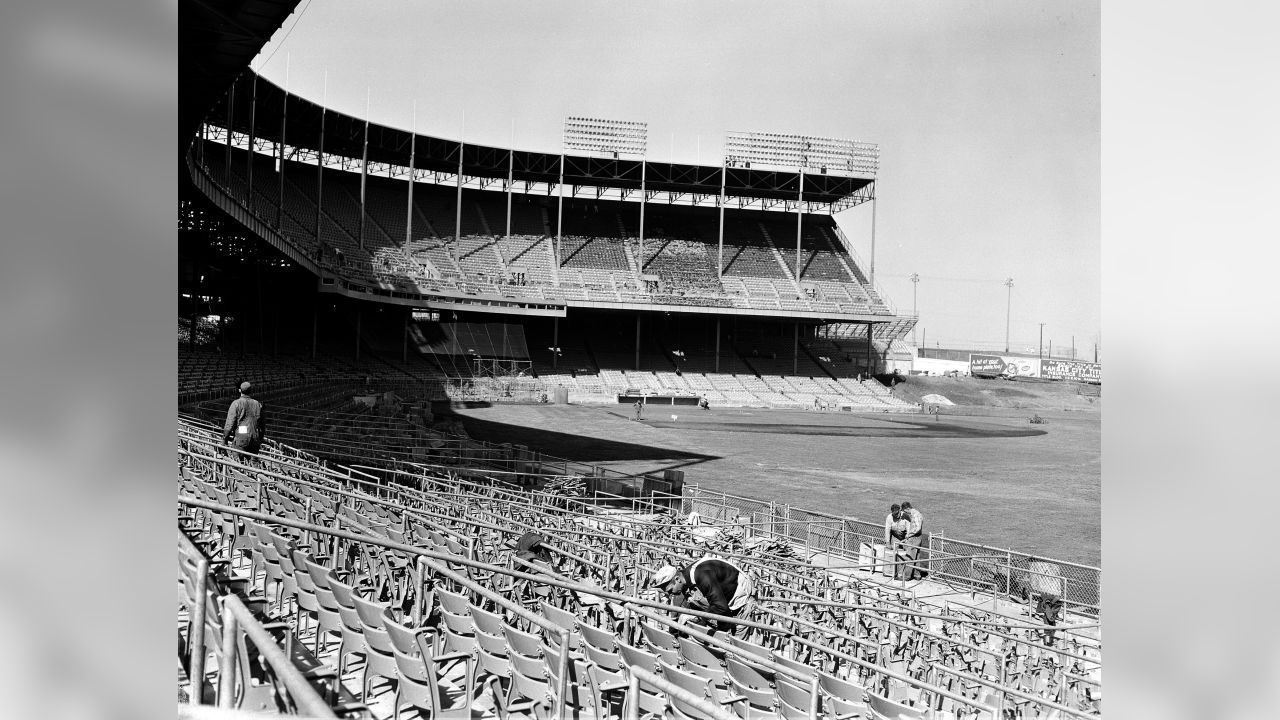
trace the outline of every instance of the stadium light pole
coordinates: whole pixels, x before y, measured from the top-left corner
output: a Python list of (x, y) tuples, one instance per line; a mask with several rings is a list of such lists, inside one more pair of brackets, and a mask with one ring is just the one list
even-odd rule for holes
[(1043, 358), (1043, 328), (1046, 323), (1042, 322), (1039, 325), (1039, 356), (1042, 361)]
[[(913, 284), (913, 313), (916, 317), (918, 322), (917, 295), (919, 277), (918, 273), (912, 273), (909, 278)], [(917, 347), (916, 327), (913, 324), (912, 333), (912, 343)]]
[(1007, 294), (1006, 332), (1005, 352), (1008, 353), (1010, 347), (1009, 334), (1011, 311), (1011, 291), (1014, 283), (1012, 277), (1006, 279), (1004, 284), (1008, 287)]

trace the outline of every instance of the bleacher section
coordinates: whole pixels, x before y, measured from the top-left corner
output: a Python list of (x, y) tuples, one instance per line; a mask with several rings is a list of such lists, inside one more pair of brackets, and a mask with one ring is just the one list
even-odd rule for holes
[[(737, 210), (725, 214), (723, 277), (717, 277), (719, 224), (716, 209), (654, 205), (649, 208), (643, 254), (639, 244), (636, 205), (617, 201), (566, 199), (557, 258), (554, 239), (556, 203), (548, 198), (512, 194), (511, 237), (507, 239), (507, 196), (499, 191), (463, 190), (460, 217), (455, 187), (415, 182), (411, 210), (406, 182), (371, 175), (365, 182), (366, 215), (360, 214), (360, 174), (327, 167), (323, 174), (323, 206), (317, 234), (317, 168), (292, 160), (284, 162), (284, 195), (280, 198), (280, 179), (272, 157), (254, 156), (252, 195), (246, 180), (250, 154), (233, 148), (228, 172), (226, 145), (203, 141), (202, 161), (212, 177), (268, 225), (275, 227), (304, 254), (354, 281), (387, 289), (428, 292), (464, 285), (470, 292), (549, 300), (649, 303), (824, 312), (889, 313), (852, 258), (840, 248), (833, 219), (823, 216), (805, 217), (799, 287), (794, 278), (795, 216), (776, 212)], [(655, 276), (659, 282), (645, 285), (640, 276)], [(412, 214), (412, 230), (405, 223)]]
[[(220, 453), (215, 430), (197, 421), (180, 420), (178, 430), (180, 696), (245, 710), (384, 719), (415, 711), (418, 717), (628, 717), (627, 705), (637, 704), (645, 716), (677, 717), (675, 707), (702, 717), (932, 717), (1092, 718), (1101, 714), (1101, 631), (1054, 564), (1038, 560), (1003, 567), (1023, 588), (1024, 603), (983, 592), (973, 560), (934, 549), (925, 561), (931, 577), (909, 586), (892, 578), (888, 559), (874, 549), (882, 528), (844, 518), (834, 531), (826, 519), (774, 521), (773, 507), (747, 498), (707, 496), (695, 489), (670, 499), (641, 495), (634, 486), (608, 480), (609, 492), (632, 496), (611, 503), (600, 496), (603, 479), (574, 476), (569, 463), (459, 441), (432, 454), (432, 466), (402, 462), (356, 470), (271, 441), (249, 467)], [(753, 600), (728, 630), (709, 632), (714, 615), (687, 608), (684, 622), (648, 584), (658, 566), (688, 563), (709, 552), (731, 560), (754, 578)], [(518, 555), (511, 548), (529, 531), (543, 536), (545, 555)], [(737, 516), (768, 519), (744, 529)], [(1045, 602), (1067, 600), (1060, 611)]]

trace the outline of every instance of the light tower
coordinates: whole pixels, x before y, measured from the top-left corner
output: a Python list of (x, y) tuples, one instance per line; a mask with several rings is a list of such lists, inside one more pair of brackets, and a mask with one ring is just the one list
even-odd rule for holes
[[(804, 198), (805, 174), (820, 176), (828, 175), (874, 179), (878, 170), (879, 148), (874, 144), (838, 138), (765, 132), (730, 131), (726, 133), (724, 148), (725, 166), (798, 172), (798, 184), (794, 206), (797, 216), (796, 249), (794, 276), (798, 283), (801, 278), (802, 238), (803, 214), (807, 206)], [(874, 224), (873, 220), (871, 266), (871, 281), (874, 282)], [(784, 200), (784, 207), (793, 207), (792, 200)]]
[[(913, 315), (916, 315), (918, 325), (917, 295), (919, 277), (918, 273), (912, 273), (909, 278), (913, 284)], [(912, 344), (918, 347), (916, 340), (916, 328), (913, 324), (912, 331)]]
[(569, 116), (565, 120), (562, 136), (562, 149), (560, 167), (560, 195), (558, 203), (556, 244), (557, 264), (564, 261), (560, 253), (561, 229), (560, 217), (563, 212), (563, 192), (566, 157), (567, 152), (577, 152), (615, 160), (628, 157), (639, 159), (641, 180), (639, 228), (640, 255), (639, 262), (643, 265), (644, 219), (646, 188), (647, 122), (613, 120), (573, 116)]
[(1006, 279), (1004, 284), (1008, 287), (1007, 296), (1006, 331), (1005, 353), (1008, 353), (1010, 348), (1009, 337), (1009, 332), (1011, 312), (1011, 293), (1013, 285), (1013, 280), (1011, 277)]

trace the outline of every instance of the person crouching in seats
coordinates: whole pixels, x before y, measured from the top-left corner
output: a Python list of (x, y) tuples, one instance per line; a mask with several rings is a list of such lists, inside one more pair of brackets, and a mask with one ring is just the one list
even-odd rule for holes
[[(650, 585), (659, 588), (670, 596), (670, 604), (707, 612), (722, 616), (725, 620), (707, 619), (713, 634), (719, 630), (726, 630), (732, 634), (740, 627), (730, 619), (749, 613), (754, 586), (751, 576), (732, 563), (722, 559), (706, 556), (685, 567), (664, 566), (654, 573)], [(690, 616), (681, 615), (681, 621)]]
[[(514, 570), (534, 575), (551, 574), (556, 571), (549, 547), (545, 543), (549, 540), (544, 535), (534, 532), (526, 532), (515, 541), (511, 565)], [(532, 602), (549, 599), (551, 594), (551, 586), (517, 579), (512, 588), (519, 590), (519, 596)]]

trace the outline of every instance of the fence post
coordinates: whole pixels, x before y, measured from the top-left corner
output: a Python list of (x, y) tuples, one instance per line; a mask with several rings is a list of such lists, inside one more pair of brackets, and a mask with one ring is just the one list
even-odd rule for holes
[(217, 701), (218, 707), (224, 709), (232, 709), (234, 705), (235, 667), (237, 662), (236, 643), (236, 637), (238, 630), (238, 623), (235, 615), (224, 600), (221, 605), (223, 627), (222, 642), (222, 656), (219, 669), (219, 687)]
[(197, 562), (197, 575), (195, 581), (195, 589), (196, 601), (192, 608), (190, 628), (188, 636), (189, 656), (190, 704), (198, 705), (203, 703), (204, 666), (207, 653), (204, 643), (206, 617), (207, 587), (209, 567), (208, 559), (202, 558)]
[[(1013, 593), (1013, 576), (1014, 571), (1012, 563), (1012, 551), (1005, 551), (1006, 559), (1006, 564), (1009, 580), (1006, 589), (1006, 597), (1012, 597)], [(995, 601), (993, 596), (993, 609), (995, 606)]]

